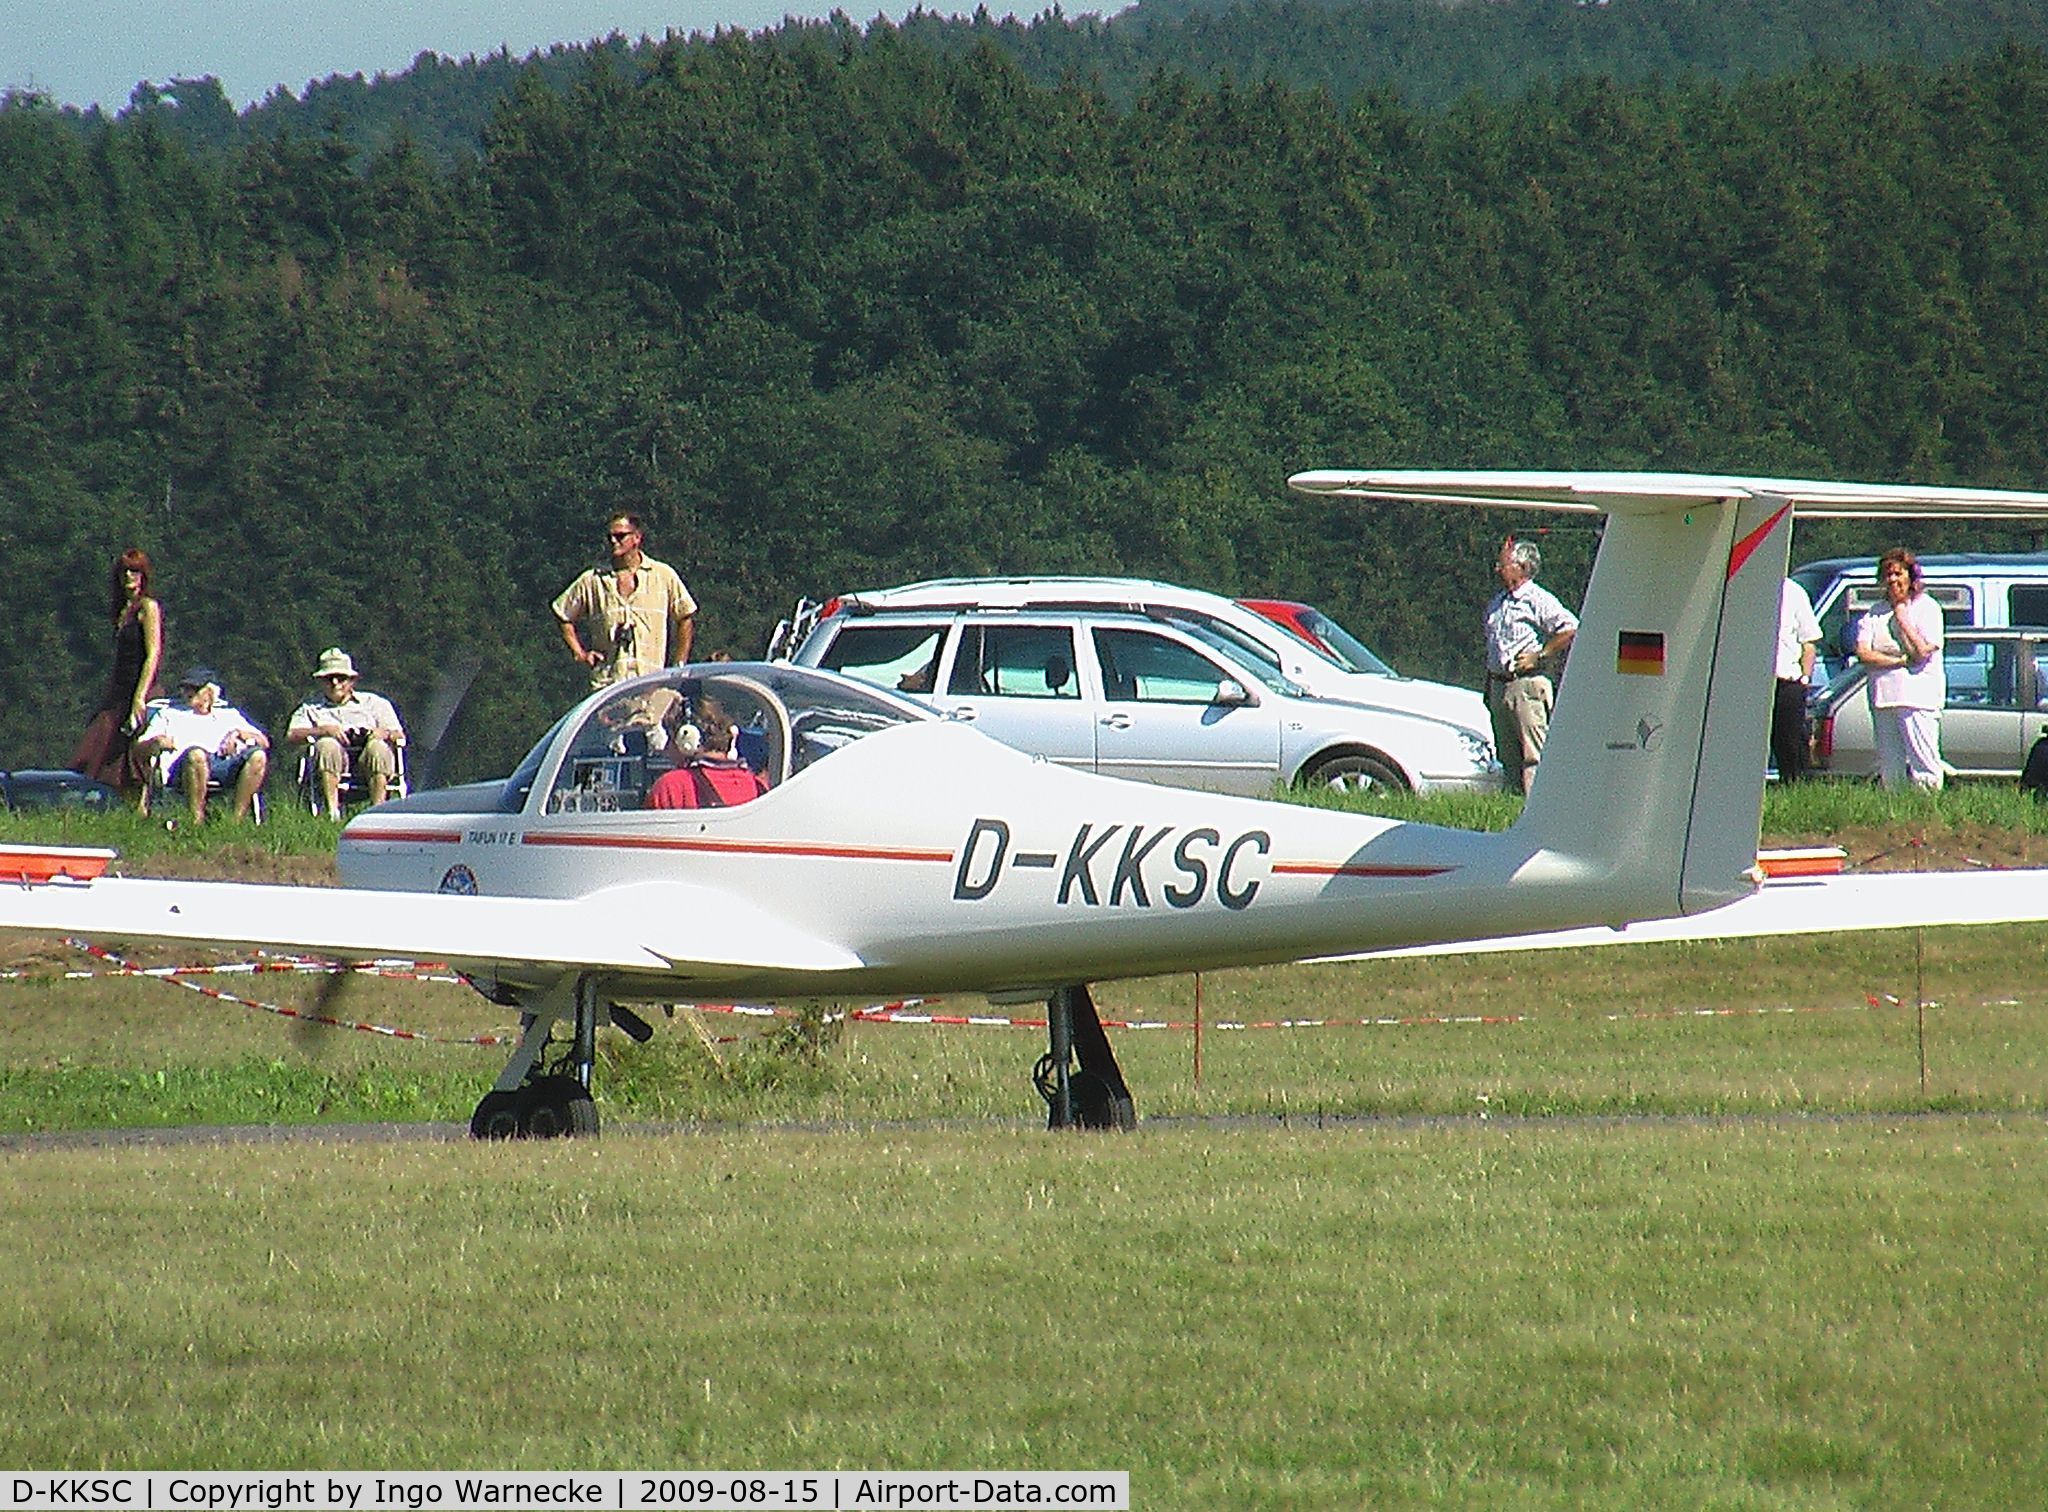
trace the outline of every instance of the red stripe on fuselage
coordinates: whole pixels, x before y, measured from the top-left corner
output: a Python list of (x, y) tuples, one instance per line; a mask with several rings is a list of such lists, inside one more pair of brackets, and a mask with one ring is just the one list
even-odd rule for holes
[(408, 843), (460, 843), (462, 836), (456, 831), (410, 830), (375, 830), (345, 833), (340, 838), (342, 843), (385, 842)]
[(522, 843), (528, 845), (785, 856), (804, 858), (887, 860), (952, 863), (955, 854), (948, 850), (920, 850), (879, 847), (843, 846), (801, 842), (750, 841), (704, 838), (674, 838), (537, 833), (524, 834)]
[(1313, 862), (1278, 862), (1271, 867), (1273, 875), (1297, 875), (1372, 878), (1423, 878), (1441, 875), (1457, 869), (1451, 866), (1350, 864)]

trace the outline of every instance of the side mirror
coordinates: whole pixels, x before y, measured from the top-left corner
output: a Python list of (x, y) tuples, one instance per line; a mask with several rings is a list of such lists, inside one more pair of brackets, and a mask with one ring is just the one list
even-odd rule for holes
[(1214, 706), (1231, 707), (1251, 706), (1255, 704), (1255, 700), (1243, 684), (1235, 680), (1226, 679), (1219, 682), (1212, 702)]

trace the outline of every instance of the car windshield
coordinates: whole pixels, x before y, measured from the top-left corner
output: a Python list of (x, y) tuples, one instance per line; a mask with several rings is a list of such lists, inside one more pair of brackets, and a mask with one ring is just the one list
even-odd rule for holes
[(1236, 648), (1238, 659), (1250, 658), (1269, 670), (1277, 670), (1281, 664), (1279, 655), (1267, 646), (1247, 635), (1243, 631), (1211, 614), (1175, 609), (1161, 611), (1164, 617), (1183, 629), (1198, 630), (1227, 642)]
[(1207, 625), (1177, 618), (1172, 621), (1176, 627), (1205, 646), (1217, 652), (1248, 673), (1263, 686), (1274, 692), (1294, 697), (1308, 697), (1307, 692), (1256, 655), (1244, 649), (1232, 638)]
[(1822, 691), (1816, 694), (1809, 695), (1811, 703), (1831, 704), (1847, 693), (1851, 688), (1859, 686), (1865, 681), (1866, 673), (1862, 664), (1852, 659), (1829, 674)]
[(1809, 564), (1793, 569), (1789, 575), (1807, 594), (1811, 602), (1817, 606), (1821, 603), (1824, 590), (1842, 573), (1842, 563), (1829, 561)]
[(1314, 606), (1305, 606), (1301, 612), (1302, 622), (1333, 651), (1339, 664), (1354, 672), (1384, 675), (1398, 675), (1392, 666), (1380, 658), (1342, 626)]

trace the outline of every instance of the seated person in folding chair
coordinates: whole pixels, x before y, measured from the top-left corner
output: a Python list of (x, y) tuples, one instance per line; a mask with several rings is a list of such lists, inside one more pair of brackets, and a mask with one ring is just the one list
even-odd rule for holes
[(180, 680), (178, 698), (155, 708), (133, 746), (138, 756), (153, 762), (153, 783), (167, 791), (175, 786), (185, 793), (195, 822), (204, 822), (211, 787), (232, 788), (234, 817), (247, 818), (268, 772), (268, 737), (237, 709), (223, 700), (218, 674), (206, 667), (193, 667)]
[(322, 652), (314, 675), (322, 693), (299, 706), (290, 717), (284, 739), (288, 746), (310, 746), (306, 777), (309, 797), (316, 811), (340, 819), (342, 783), (358, 770), (371, 804), (383, 803), (397, 774), (406, 737), (395, 708), (385, 697), (357, 689), (357, 672), (349, 653), (337, 647)]
[(707, 699), (702, 702), (695, 726), (699, 736), (695, 750), (689, 750), (686, 739), (672, 742), (671, 749), (688, 750), (684, 763), (660, 776), (648, 790), (644, 806), (649, 809), (687, 809), (745, 804), (768, 790), (763, 778), (733, 753), (736, 730), (731, 720), (717, 704)]

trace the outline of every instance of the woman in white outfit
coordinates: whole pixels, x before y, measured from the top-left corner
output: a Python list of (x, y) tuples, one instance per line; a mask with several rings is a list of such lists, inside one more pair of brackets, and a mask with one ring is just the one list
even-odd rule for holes
[(1946, 698), (1942, 610), (1924, 590), (1922, 569), (1910, 549), (1895, 547), (1878, 559), (1878, 579), (1891, 608), (1867, 615), (1858, 627), (1856, 655), (1869, 670), (1868, 685), (1881, 783), (1888, 791), (1911, 785), (1932, 791), (1943, 787), (1943, 769), (1939, 749), (1940, 714)]

